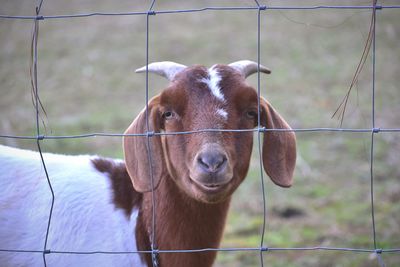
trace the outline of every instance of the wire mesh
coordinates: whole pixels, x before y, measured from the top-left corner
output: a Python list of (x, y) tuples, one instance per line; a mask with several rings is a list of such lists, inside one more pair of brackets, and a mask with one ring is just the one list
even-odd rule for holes
[[(374, 189), (374, 146), (376, 133), (400, 133), (400, 128), (376, 128), (375, 114), (376, 52), (376, 14), (378, 10), (399, 9), (400, 5), (379, 5), (377, 0), (373, 0), (370, 5), (333, 5), (297, 6), (270, 6), (262, 5), (256, 0), (253, 6), (232, 6), (224, 7), (210, 6), (194, 9), (170, 10), (154, 10), (156, 0), (150, 1), (149, 9), (141, 12), (100, 12), (59, 15), (42, 15), (41, 11), (44, 1), (39, 0), (35, 10), (35, 16), (19, 16), (0, 14), (0, 19), (29, 20), (33, 21), (33, 28), (31, 48), (31, 81), (36, 120), (37, 136), (24, 136), (0, 134), (0, 138), (9, 139), (36, 140), (37, 147), (46, 176), (51, 196), (51, 203), (46, 234), (42, 250), (17, 250), (5, 248), (0, 248), (0, 252), (38, 253), (43, 255), (43, 265), (47, 266), (46, 258), (47, 254), (127, 254), (146, 253), (152, 255), (153, 266), (158, 266), (157, 255), (161, 253), (199, 253), (208, 251), (229, 252), (259, 252), (260, 266), (264, 266), (263, 254), (271, 252), (284, 251), (338, 251), (342, 252), (376, 254), (379, 266), (386, 266), (381, 256), (385, 253), (400, 253), (400, 248), (381, 249), (377, 246)], [(290, 130), (268, 129), (261, 126), (259, 111), (258, 116), (258, 128), (245, 130), (239, 129), (202, 129), (194, 131), (178, 132), (152, 132), (149, 125), (148, 103), (149, 99), (149, 80), (148, 69), (146, 69), (145, 97), (146, 109), (146, 126), (147, 132), (136, 134), (106, 133), (84, 133), (76, 135), (52, 135), (42, 134), (40, 130), (40, 111), (44, 109), (40, 100), (40, 94), (38, 80), (38, 68), (39, 62), (38, 45), (40, 24), (44, 21), (100, 16), (143, 16), (146, 20), (146, 67), (149, 63), (150, 51), (149, 44), (151, 36), (150, 20), (152, 16), (160, 14), (168, 14), (230, 11), (238, 12), (247, 10), (254, 11), (257, 18), (257, 63), (260, 68), (261, 54), (261, 35), (263, 30), (260, 22), (264, 13), (278, 10), (320, 10), (324, 9), (340, 10), (349, 9), (370, 10), (372, 13), (371, 34), (372, 54), (372, 79), (371, 128), (295, 128)], [(266, 220), (268, 213), (266, 204), (268, 197), (265, 189), (261, 158), (259, 163), (260, 169), (260, 176), (263, 210), (263, 221), (260, 236), (259, 247), (217, 248), (210, 248), (179, 250), (166, 250), (158, 249), (155, 240), (156, 217), (155, 204), (157, 200), (154, 191), (153, 173), (150, 168), (152, 192), (152, 227), (150, 239), (151, 243), (151, 250), (147, 251), (57, 251), (48, 247), (49, 230), (52, 220), (54, 202), (56, 197), (51, 184), (51, 178), (47, 172), (46, 163), (42, 154), (41, 143), (46, 140), (77, 139), (100, 137), (146, 137), (148, 153), (148, 161), (151, 168), (152, 161), (150, 141), (153, 136), (170, 135), (187, 135), (199, 133), (220, 132), (253, 132), (257, 134), (258, 142), (258, 153), (261, 154), (261, 144), (262, 134), (269, 131), (282, 132), (287, 131), (311, 133), (316, 132), (365, 133), (370, 133), (370, 194), (373, 248), (327, 247), (322, 246), (312, 247), (289, 247), (285, 248), (269, 247), (264, 244), (266, 228)], [(257, 74), (257, 93), (261, 97), (260, 72)], [(260, 101), (257, 105), (260, 112)], [(357, 69), (356, 74), (362, 71)]]

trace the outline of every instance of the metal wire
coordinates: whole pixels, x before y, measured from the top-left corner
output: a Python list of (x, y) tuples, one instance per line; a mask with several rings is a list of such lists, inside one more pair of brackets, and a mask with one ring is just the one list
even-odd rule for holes
[[(252, 7), (238, 7), (234, 6), (228, 7), (207, 7), (194, 9), (176, 10), (164, 10), (152, 11), (152, 15), (161, 14), (188, 13), (193, 13), (209, 11), (235, 11), (254, 10), (258, 10), (262, 7), (261, 10), (307, 10), (330, 9), (365, 9), (363, 10), (378, 9), (380, 10), (385, 9), (399, 9), (400, 5), (379, 5), (375, 6), (365, 5), (361, 6), (353, 5), (329, 5), (307, 6), (261, 6), (258, 3), (258, 6)], [(33, 20), (61, 19), (77, 18), (81, 18), (97, 16), (139, 16), (137, 15), (147, 16), (149, 11), (143, 11), (141, 12), (96, 12), (76, 14), (60, 15), (48, 15), (26, 16), (17, 16), (2, 14), (0, 14), (0, 19), (10, 19)]]
[[(375, 216), (374, 189), (374, 141), (375, 133), (373, 132), (371, 133), (370, 156), (370, 192), (371, 210), (372, 232), (373, 243), (374, 249), (377, 249), (376, 232)], [(375, 39), (376, 21), (376, 8), (374, 8), (372, 14), (373, 12), (372, 23), (372, 70), (373, 68), (372, 75), (372, 92), (371, 115), (371, 122), (373, 129), (375, 126), (375, 61), (376, 53), (375, 55), (376, 49), (375, 43), (376, 37)], [(384, 265), (380, 257), (378, 257), (378, 261), (381, 266)], [(378, 0), (373, 0), (374, 7)]]
[[(115, 13), (99, 12), (63, 15), (41, 15), (43, 0), (38, 0), (34, 16), (22, 16), (0, 15), (0, 19), (32, 20), (34, 24), (31, 47), (32, 51), (31, 75), (34, 104), (36, 115), (36, 136), (0, 135), (0, 138), (9, 139), (35, 140), (51, 194), (51, 203), (43, 250), (19, 250), (4, 248), (0, 248), (1, 253), (39, 253), (43, 255), (43, 265), (47, 266), (46, 255), (51, 253), (56, 254), (135, 254), (140, 253), (151, 254), (153, 267), (157, 266), (157, 254), (162, 253), (199, 253), (211, 251), (224, 252), (259, 252), (260, 258), (260, 266), (264, 266), (263, 253), (270, 253), (282, 251), (338, 251), (343, 252), (376, 254), (379, 266), (386, 266), (381, 256), (384, 253), (400, 253), (400, 248), (379, 249), (376, 234), (374, 188), (374, 136), (379, 133), (400, 133), (400, 128), (377, 128), (375, 122), (376, 47), (376, 16), (377, 10), (392, 9), (399, 9), (400, 5), (378, 5), (376, 0), (372, 0), (372, 5), (364, 5), (358, 6), (352, 5), (284, 6), (262, 6), (258, 1), (254, 0), (255, 6), (247, 7), (236, 6), (226, 7), (217, 7), (213, 6), (195, 9), (175, 10), (154, 10), (156, 0), (151, 0), (148, 10), (141, 12), (125, 12)], [(261, 126), (260, 98), (258, 102), (258, 127), (254, 129), (202, 129), (193, 131), (177, 132), (152, 132), (149, 125), (149, 84), (148, 69), (146, 68), (146, 132), (134, 134), (106, 133), (87, 133), (76, 135), (68, 135), (58, 136), (42, 134), (40, 130), (40, 110), (41, 106), (37, 76), (38, 72), (38, 53), (37, 48), (39, 33), (39, 22), (43, 20), (60, 19), (87, 18), (95, 16), (146, 16), (146, 66), (149, 62), (150, 17), (157, 14), (192, 13), (210, 11), (216, 12), (221, 11), (234, 11), (255, 10), (257, 17), (257, 63), (260, 68), (261, 48), (261, 16), (263, 11), (284, 10), (318, 10), (321, 9), (358, 9), (371, 10), (373, 18), (372, 47), (372, 79), (371, 128), (300, 128), (288, 130), (278, 129), (267, 129)], [(267, 132), (286, 132), (288, 131), (303, 133), (315, 132), (320, 133), (371, 133), (370, 160), (370, 191), (373, 249), (365, 248), (315, 247), (295, 247), (281, 248), (267, 247), (263, 244), (266, 230), (266, 219), (268, 211), (266, 207), (267, 199), (263, 176), (262, 163), (260, 158), (260, 178), (262, 194), (263, 212), (263, 222), (260, 237), (260, 247), (254, 247), (185, 249), (187, 250), (157, 250), (155, 235), (156, 227), (156, 220), (155, 211), (156, 203), (152, 165), (151, 139), (153, 136), (182, 135), (212, 132), (252, 132), (257, 133), (258, 145), (258, 152), (261, 156), (261, 134)], [(152, 192), (152, 224), (150, 236), (151, 250), (147, 251), (61, 251), (48, 249), (48, 241), (55, 198), (51, 182), (42, 153), (41, 142), (45, 140), (74, 139), (92, 138), (94, 137), (146, 137)], [(258, 72), (257, 81), (257, 92), (260, 97), (260, 72)]]
[[(259, 167), (260, 179), (262, 194), (263, 218), (261, 231), (259, 257), (260, 255), (260, 266), (263, 267), (264, 263), (263, 251), (265, 234), (266, 229), (267, 211), (266, 195), (264, 179), (262, 156), (262, 149), (261, 145), (262, 139), (261, 135), (262, 131), (257, 131), (257, 141), (258, 141), (257, 145), (259, 157)], [(261, 7), (258, 2), (256, 2), (259, 8), (257, 14), (257, 62), (258, 66), (257, 79), (257, 90), (258, 98), (257, 103), (258, 107), (258, 112), (257, 121), (258, 127), (260, 130), (262, 126), (261, 123), (261, 75), (260, 71), (261, 51), (261, 11), (265, 7)]]
[[(34, 101), (36, 114), (36, 123), (37, 137), (36, 142), (42, 165), (44, 171), (51, 195), (51, 204), (48, 219), (42, 255), (43, 259), (43, 263), (45, 267), (47, 266), (46, 255), (50, 252), (47, 248), (49, 233), (55, 200), (55, 196), (54, 192), (47, 169), (43, 156), (40, 142), (42, 141), (40, 130), (40, 122), (39, 105), (43, 108), (39, 98), (38, 75), (38, 50), (37, 50), (39, 31), (39, 21), (37, 18), (34, 22), (34, 28), (32, 36), (31, 51), (32, 58), (31, 67), (31, 79), (32, 89), (34, 97)], [(39, 17), (43, 2), (43, 0), (39, 0), (38, 4), (35, 11), (36, 13), (36, 17)]]
[(40, 139), (41, 140), (50, 139), (48, 140), (69, 139), (81, 139), (85, 138), (106, 137), (128, 137), (126, 136), (135, 137), (158, 136), (183, 135), (204, 133), (219, 132), (230, 133), (251, 132), (286, 132), (303, 133), (312, 132), (321, 133), (325, 132), (338, 133), (336, 132), (345, 133), (396, 133), (400, 132), (400, 128), (304, 128), (282, 129), (268, 129), (261, 127), (262, 128), (246, 129), (203, 129), (192, 131), (170, 132), (146, 132), (134, 134), (110, 133), (92, 133), (73, 135), (62, 135), (58, 136), (54, 135), (25, 136), (11, 135), (7, 135), (1, 134), (0, 138), (9, 139), (34, 140)]
[[(192, 249), (170, 250), (158, 250), (157, 253), (195, 253), (210, 252), (214, 251), (219, 252), (257, 252), (261, 250), (264, 252), (305, 251), (332, 251), (351, 252), (371, 254), (372, 253), (380, 254), (385, 253), (400, 253), (400, 248), (386, 249), (379, 249), (357, 248), (335, 247), (330, 247), (316, 246), (314, 247), (287, 247), (283, 248), (277, 247), (243, 247), (221, 248), (214, 248)], [(155, 252), (151, 250), (123, 251), (68, 251), (48, 250), (49, 253), (58, 254), (71, 254), (80, 255), (103, 254), (123, 255), (130, 254), (151, 254)], [(0, 252), (28, 253), (43, 253), (43, 250), (26, 250), (4, 249), (0, 249)]]
[[(150, 238), (151, 249), (152, 267), (158, 267), (158, 257), (156, 241), (155, 237), (156, 231), (156, 203), (154, 183), (154, 175), (152, 165), (153, 162), (152, 157), (152, 152), (150, 143), (153, 135), (147, 134), (146, 136), (146, 140), (149, 169), (150, 173), (151, 189), (152, 211), (152, 220)], [(146, 110), (145, 108), (146, 127), (147, 133), (151, 133), (150, 132), (150, 127), (149, 120), (150, 122), (149, 111), (149, 74), (148, 70), (149, 60), (149, 44), (150, 24), (149, 20), (151, 15), (154, 15), (153, 8), (156, 0), (152, 0), (146, 18), (146, 77), (145, 96)]]

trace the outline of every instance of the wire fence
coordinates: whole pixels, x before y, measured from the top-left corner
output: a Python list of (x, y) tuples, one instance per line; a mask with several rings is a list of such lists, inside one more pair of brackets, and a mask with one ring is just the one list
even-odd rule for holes
[[(161, 253), (198, 253), (210, 251), (227, 252), (259, 252), (260, 266), (264, 266), (263, 255), (268, 252), (281, 251), (336, 251), (352, 253), (374, 253), (377, 257), (379, 266), (386, 266), (381, 255), (388, 253), (400, 253), (400, 248), (389, 248), (385, 249), (379, 248), (377, 244), (374, 191), (374, 159), (375, 137), (377, 133), (400, 133), (400, 128), (378, 128), (375, 121), (375, 108), (376, 40), (375, 33), (377, 12), (390, 9), (400, 9), (400, 5), (380, 5), (377, 0), (373, 0), (367, 5), (357, 5), (273, 6), (261, 5), (258, 1), (254, 0), (253, 5), (244, 7), (238, 6), (222, 7), (210, 6), (194, 9), (170, 10), (154, 10), (156, 0), (152, 0), (147, 10), (140, 12), (120, 12), (112, 13), (102, 12), (84, 13), (64, 15), (42, 15), (43, 0), (39, 0), (36, 7), (34, 16), (16, 16), (4, 14), (0, 14), (0, 19), (23, 20), (30, 20), (34, 24), (31, 47), (31, 81), (33, 100), (36, 116), (36, 136), (24, 136), (0, 134), (0, 138), (7, 139), (20, 139), (36, 141), (37, 147), (46, 176), (51, 196), (51, 204), (43, 250), (19, 250), (0, 248), (0, 252), (38, 253), (43, 255), (43, 264), (47, 267), (46, 256), (50, 254), (79, 254), (83, 255), (98, 254), (129, 254), (144, 253), (152, 255), (153, 266), (157, 266), (157, 255)], [(139, 137), (147, 137), (147, 148), (150, 152), (150, 140), (153, 136), (168, 135), (185, 135), (198, 133), (221, 132), (253, 132), (257, 134), (258, 142), (258, 151), (261, 156), (261, 142), (262, 134), (269, 131), (281, 132), (289, 130), (267, 129), (261, 126), (259, 114), (258, 121), (258, 128), (245, 130), (239, 129), (202, 129), (194, 131), (178, 132), (154, 132), (150, 131), (148, 116), (149, 88), (149, 82), (148, 69), (146, 69), (146, 82), (145, 87), (147, 132), (136, 134), (104, 133), (86, 133), (74, 135), (49, 135), (41, 133), (41, 113), (45, 110), (40, 100), (40, 93), (38, 81), (38, 64), (39, 56), (38, 52), (39, 32), (40, 25), (43, 21), (68, 19), (99, 16), (146, 16), (146, 65), (149, 65), (149, 45), (150, 33), (149, 22), (154, 15), (161, 14), (196, 13), (211, 11), (215, 12), (222, 11), (238, 11), (253, 10), (257, 19), (257, 61), (260, 65), (261, 45), (260, 35), (262, 31), (260, 20), (264, 13), (278, 10), (323, 10), (321, 9), (341, 10), (350, 9), (367, 10), (371, 11), (372, 17), (369, 41), (355, 75), (355, 80), (361, 71), (367, 55), (370, 49), (372, 60), (372, 79), (371, 128), (295, 128), (288, 131), (299, 132), (331, 132), (370, 133), (369, 167), (370, 183), (370, 208), (371, 214), (373, 247), (369, 248), (334, 247), (319, 246), (315, 247), (295, 247), (281, 248), (264, 246), (264, 236), (266, 232), (267, 199), (262, 168), (262, 161), (259, 162), (260, 170), (260, 179), (262, 187), (263, 221), (259, 246), (255, 247), (221, 248), (210, 248), (179, 250), (166, 250), (158, 249), (154, 236), (156, 224), (155, 217), (155, 200), (154, 188), (151, 193), (153, 202), (152, 213), (151, 250), (145, 251), (62, 251), (53, 250), (48, 246), (49, 230), (52, 220), (53, 209), (56, 196), (53, 191), (51, 177), (46, 170), (46, 163), (42, 154), (42, 144), (43, 140), (76, 139), (99, 137), (122, 137), (126, 136)], [(260, 97), (260, 72), (258, 72), (257, 81), (257, 92)], [(150, 167), (152, 162), (151, 153), (148, 153)], [(153, 176), (151, 172), (151, 179), (153, 184)], [(260, 102), (257, 107), (260, 111)], [(345, 106), (342, 111), (344, 116)]]

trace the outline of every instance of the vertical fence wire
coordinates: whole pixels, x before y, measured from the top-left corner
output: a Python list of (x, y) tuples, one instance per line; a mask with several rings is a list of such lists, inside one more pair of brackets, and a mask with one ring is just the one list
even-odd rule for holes
[(151, 251), (151, 261), (153, 267), (158, 267), (158, 255), (156, 252), (157, 247), (155, 235), (156, 227), (156, 195), (154, 191), (155, 190), (153, 166), (153, 160), (151, 146), (151, 138), (154, 138), (154, 136), (151, 132), (150, 124), (149, 103), (149, 73), (148, 69), (149, 61), (149, 53), (150, 17), (152, 15), (154, 15), (153, 8), (155, 4), (156, 0), (151, 0), (151, 1), (146, 18), (146, 71), (145, 94), (146, 112), (145, 116), (146, 122), (146, 140), (148, 160), (150, 176), (151, 188), (152, 212), (151, 233), (149, 233), (150, 237)]
[[(0, 252), (42, 253), (43, 263), (47, 267), (46, 255), (51, 253), (72, 254), (115, 254), (138, 253), (149, 253), (145, 251), (114, 252), (100, 251), (56, 251), (48, 249), (48, 241), (55, 199), (55, 195), (42, 151), (41, 142), (46, 139), (60, 139), (83, 138), (99, 136), (117, 137), (126, 136), (122, 134), (94, 133), (69, 136), (48, 136), (41, 134), (40, 125), (40, 108), (44, 111), (39, 95), (38, 76), (38, 41), (40, 21), (46, 19), (60, 19), (97, 16), (113, 16), (142, 15), (146, 16), (146, 69), (145, 96), (146, 106), (145, 110), (146, 124), (146, 132), (133, 136), (129, 134), (129, 138), (145, 137), (148, 153), (148, 161), (151, 181), (152, 221), (150, 237), (152, 266), (158, 267), (158, 253), (198, 253), (208, 251), (259, 251), (260, 265), (264, 267), (263, 252), (270, 251), (333, 251), (375, 253), (378, 263), (381, 267), (385, 266), (381, 253), (400, 253), (400, 248), (380, 249), (377, 242), (376, 227), (374, 189), (374, 136), (380, 132), (400, 132), (398, 128), (388, 129), (376, 128), (375, 115), (376, 71), (376, 11), (387, 8), (400, 9), (398, 5), (380, 6), (377, 0), (372, 0), (372, 6), (330, 6), (326, 5), (314, 6), (279, 6), (269, 7), (260, 5), (259, 1), (254, 0), (256, 7), (208, 7), (196, 9), (154, 11), (155, 0), (150, 0), (150, 6), (146, 12), (102, 13), (93, 13), (51, 16), (41, 16), (43, 0), (38, 0), (35, 10), (35, 16), (13, 16), (0, 14), (0, 18), (9, 19), (28, 19), (34, 22), (31, 47), (31, 78), (33, 98), (36, 115), (36, 137), (26, 136), (0, 135), (1, 138), (27, 139), (36, 141), (41, 163), (44, 170), (51, 195), (51, 201), (44, 243), (43, 251), (27, 250), (16, 250), (5, 248), (0, 248)], [(261, 13), (266, 10), (290, 10), (298, 10), (341, 9), (365, 9), (372, 10), (372, 19), (371, 23), (372, 35), (372, 76), (371, 129), (312, 128), (308, 129), (294, 129), (290, 131), (299, 132), (354, 132), (358, 133), (367, 132), (371, 133), (370, 154), (370, 194), (373, 249), (318, 247), (288, 248), (273, 248), (265, 247), (264, 242), (266, 229), (267, 209), (267, 198), (264, 181), (263, 164), (261, 157), (262, 153), (261, 143), (263, 139), (261, 135), (267, 131), (275, 131), (280, 132), (280, 130), (271, 130), (263, 128), (261, 122), (261, 79), (260, 75), (261, 55), (261, 32), (266, 29), (261, 29)], [(219, 11), (221, 10), (255, 10), (257, 14), (257, 62), (258, 66), (257, 81), (258, 107), (258, 125), (256, 130), (250, 130), (257, 134), (259, 159), (260, 176), (263, 210), (263, 219), (260, 236), (260, 246), (253, 248), (210, 248), (179, 250), (158, 250), (156, 242), (156, 195), (154, 191), (153, 164), (151, 145), (151, 138), (158, 135), (185, 134), (190, 134), (202, 132), (244, 132), (244, 130), (235, 130), (205, 129), (187, 132), (167, 133), (154, 133), (150, 125), (149, 94), (149, 75), (148, 71), (150, 44), (150, 17), (155, 14), (190, 13), (208, 11)], [(360, 71), (357, 67), (356, 74)], [(366, 46), (368, 49), (368, 40)], [(366, 52), (364, 49), (363, 56)]]
[(37, 135), (36, 142), (38, 150), (40, 156), (40, 160), (44, 171), (51, 195), (51, 201), (48, 218), (42, 255), (43, 261), (44, 266), (47, 267), (46, 255), (50, 253), (50, 251), (48, 248), (48, 242), (51, 223), (54, 205), (55, 199), (55, 195), (46, 165), (43, 155), (40, 142), (43, 140), (40, 130), (40, 111), (39, 106), (43, 108), (39, 98), (38, 75), (38, 48), (39, 26), (39, 22), (41, 19), (40, 14), (43, 3), (43, 0), (39, 0), (39, 2), (35, 9), (36, 17), (34, 21), (34, 27), (32, 35), (31, 52), (32, 59), (31, 64), (31, 76), (32, 92), (34, 96), (34, 104), (36, 115), (36, 129)]
[[(257, 146), (259, 158), (259, 174), (261, 186), (262, 196), (262, 207), (263, 215), (261, 231), (260, 240), (260, 249), (259, 253), (260, 259), (260, 266), (263, 267), (264, 265), (264, 259), (263, 255), (265, 234), (266, 229), (267, 209), (266, 194), (264, 178), (262, 156), (262, 147), (261, 149), (262, 136), (261, 138), (262, 131), (258, 130), (257, 133)], [(264, 8), (256, 1), (258, 7), (257, 16), (257, 63), (258, 67), (257, 76), (257, 93), (258, 97), (257, 102), (258, 107), (257, 126), (260, 130), (262, 126), (261, 123), (261, 75), (260, 71), (261, 59), (261, 10)]]
[[(372, 130), (371, 134), (370, 155), (370, 189), (371, 211), (371, 216), (373, 244), (375, 250), (377, 250), (376, 225), (375, 216), (374, 186), (374, 146), (375, 134), (379, 132), (375, 130), (376, 123), (375, 125), (375, 89), (376, 82), (375, 84), (376, 72), (376, 10), (377, 0), (372, 0), (373, 4), (372, 15), (372, 72), (372, 90), (371, 113), (371, 122)], [(381, 257), (381, 253), (376, 252), (376, 254), (378, 260), (378, 264), (382, 267), (386, 267)]]

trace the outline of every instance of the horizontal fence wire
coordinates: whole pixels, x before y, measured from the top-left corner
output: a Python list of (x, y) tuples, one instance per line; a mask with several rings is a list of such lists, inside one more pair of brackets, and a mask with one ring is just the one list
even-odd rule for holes
[[(0, 134), (0, 138), (9, 139), (35, 140), (41, 157), (41, 161), (45, 171), (50, 191), (52, 195), (52, 204), (50, 209), (46, 235), (43, 250), (20, 250), (0, 247), (0, 253), (38, 253), (43, 255), (43, 264), (47, 267), (46, 254), (75, 254), (79, 255), (102, 254), (152, 254), (153, 266), (157, 266), (157, 254), (162, 253), (200, 253), (212, 251), (223, 252), (260, 252), (260, 265), (263, 266), (263, 253), (295, 251), (336, 251), (354, 253), (373, 253), (377, 255), (379, 266), (386, 266), (380, 256), (383, 253), (400, 253), (400, 248), (381, 249), (377, 247), (374, 211), (374, 169), (374, 136), (379, 133), (400, 133), (400, 128), (376, 128), (375, 123), (375, 68), (376, 64), (375, 55), (375, 23), (376, 10), (399, 9), (400, 5), (378, 5), (377, 1), (373, 0), (371, 5), (338, 5), (272, 6), (260, 5), (258, 1), (254, 0), (254, 6), (244, 7), (240, 6), (220, 7), (212, 6), (193, 9), (171, 10), (154, 10), (155, 0), (150, 1), (148, 10), (140, 12), (99, 12), (59, 15), (42, 15), (41, 10), (44, 0), (39, 0), (35, 10), (35, 16), (20, 16), (0, 14), (0, 19), (25, 20), (34, 20), (34, 29), (32, 37), (32, 53), (31, 74), (34, 105), (36, 113), (36, 136), (23, 136), (8, 134)], [(212, 11), (241, 11), (252, 10), (257, 11), (258, 20), (257, 45), (257, 54), (258, 64), (260, 64), (260, 35), (262, 30), (260, 24), (260, 16), (262, 12), (278, 10), (322, 10), (325, 9), (343, 10), (348, 9), (371, 10), (373, 14), (372, 75), (372, 101), (371, 105), (372, 119), (372, 128), (296, 128), (287, 130), (281, 129), (268, 129), (260, 126), (260, 116), (258, 116), (258, 127), (254, 129), (202, 129), (179, 132), (156, 132), (150, 131), (148, 117), (148, 107), (149, 93), (148, 84), (149, 80), (147, 68), (146, 71), (146, 109), (147, 131), (139, 134), (127, 134), (98, 132), (73, 135), (45, 135), (40, 132), (40, 122), (39, 118), (41, 105), (37, 81), (38, 63), (38, 56), (37, 47), (39, 32), (39, 22), (43, 20), (83, 18), (99, 16), (146, 16), (146, 66), (149, 62), (149, 40), (151, 31), (149, 27), (150, 16), (166, 14), (193, 13)], [(264, 246), (264, 241), (266, 210), (266, 198), (263, 181), (262, 162), (260, 163), (263, 203), (264, 207), (263, 224), (259, 247), (213, 248), (174, 250), (167, 250), (157, 249), (154, 237), (156, 224), (155, 215), (155, 201), (154, 188), (152, 192), (153, 209), (151, 245), (151, 250), (143, 251), (57, 251), (47, 247), (47, 243), (52, 216), (53, 205), (56, 197), (52, 189), (51, 180), (46, 170), (46, 163), (42, 157), (41, 142), (45, 140), (74, 139), (101, 137), (143, 137), (147, 139), (148, 149), (150, 149), (149, 140), (155, 136), (162, 136), (196, 134), (217, 132), (234, 133), (245, 133), (252, 132), (258, 134), (260, 154), (260, 140), (261, 133), (270, 132), (289, 132), (300, 133), (354, 133), (358, 134), (371, 133), (370, 161), (371, 217), (373, 227), (372, 232), (374, 244), (374, 248), (362, 248), (328, 247), (321, 246), (313, 247), (289, 247), (281, 248)], [(260, 96), (260, 73), (258, 72), (257, 91)], [(153, 161), (149, 152), (149, 165)]]
[(153, 131), (134, 134), (112, 133), (107, 133), (103, 132), (82, 134), (72, 135), (45, 135), (33, 136), (8, 135), (0, 134), (0, 138), (9, 139), (36, 140), (43, 140), (47, 139), (51, 140), (64, 139), (79, 139), (83, 138), (106, 137), (124, 137), (129, 136), (133, 137), (162, 136), (182, 135), (206, 133), (218, 132), (227, 133), (240, 133), (255, 132), (253, 133), (262, 132), (290, 132), (299, 133), (316, 132), (347, 133), (400, 133), (400, 128), (304, 128), (282, 129), (269, 129), (262, 127), (264, 128), (246, 129), (204, 129), (188, 131), (174, 132), (153, 132)]
[[(309, 10), (332, 9), (337, 9), (341, 10), (346, 9), (354, 9), (369, 10), (374, 8), (374, 6), (368, 5), (356, 6), (358, 5), (329, 5), (307, 6), (267, 6), (263, 6), (245, 7), (208, 7), (193, 9), (171, 10), (154, 10), (138, 12), (96, 12), (76, 14), (60, 15), (51, 15), (29, 16), (16, 16), (10, 15), (0, 14), (0, 19), (10, 19), (33, 20), (58, 19), (81, 18), (91, 17), (96, 16), (140, 16), (169, 14), (186, 13), (195, 13), (209, 11), (235, 11), (258, 10), (264, 11), (273, 10)], [(380, 10), (385, 9), (399, 9), (400, 5), (377, 5), (376, 9)]]
[[(157, 253), (198, 253), (214, 251), (221, 252), (230, 252), (251, 251), (256, 252), (260, 251), (265, 252), (298, 251), (339, 251), (348, 252), (371, 253), (375, 253), (379, 254), (384, 253), (400, 253), (400, 248), (388, 249), (379, 249), (357, 248), (333, 247), (327, 247), (317, 246), (315, 247), (287, 247), (283, 248), (275, 247), (249, 247), (215, 248), (191, 249), (169, 250), (156, 250)], [(68, 254), (82, 255), (101, 254), (113, 254), (117, 255), (132, 254), (151, 254), (155, 252), (154, 250), (147, 250), (125, 251), (77, 251), (41, 250), (27, 250), (5, 249), (0, 249), (0, 252), (30, 253), (41, 253)]]

